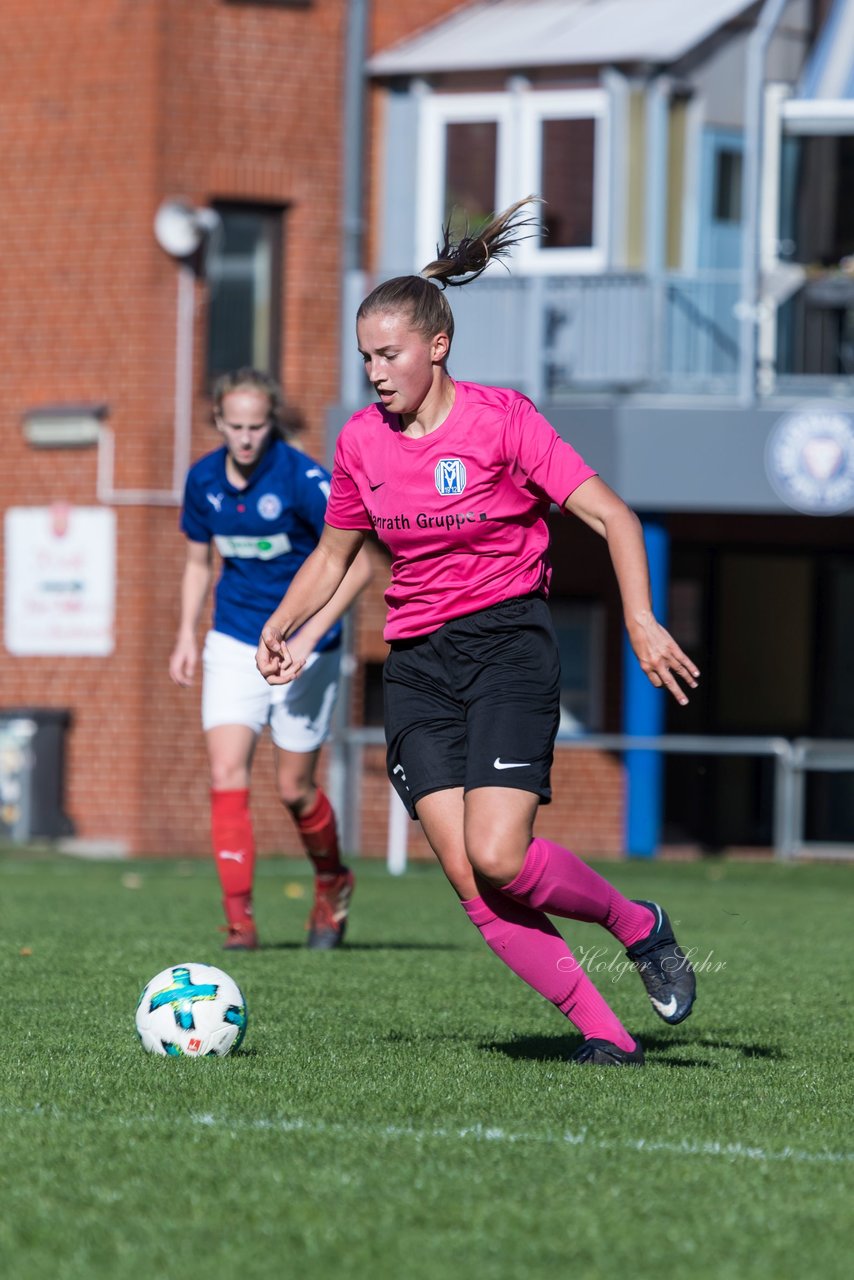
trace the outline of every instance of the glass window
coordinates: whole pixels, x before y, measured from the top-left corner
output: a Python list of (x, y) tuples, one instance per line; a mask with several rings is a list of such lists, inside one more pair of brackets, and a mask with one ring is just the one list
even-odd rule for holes
[(572, 603), (551, 599), (550, 608), (557, 638), (561, 668), (561, 729), (573, 732), (593, 732), (601, 730), (603, 717), (603, 691), (604, 609), (599, 603)]
[(426, 93), (421, 103), (417, 189), (414, 196), (416, 269), (434, 257), (438, 228), (450, 220), (452, 236), (475, 230), (491, 212), (506, 208), (529, 192), (541, 193), (545, 201), (531, 215), (542, 222), (542, 231), (523, 238), (513, 252), (514, 268), (526, 273), (550, 273), (562, 268), (572, 271), (599, 271), (605, 264), (609, 223), (608, 144), (608, 95), (600, 88), (473, 93)]
[(740, 223), (742, 214), (742, 172), (743, 164), (741, 151), (729, 149), (719, 149), (716, 156), (715, 193), (715, 204), (714, 217), (717, 222)]
[(543, 233), (540, 247), (545, 250), (564, 248), (589, 248), (593, 242), (595, 121), (590, 118), (546, 119), (541, 124), (541, 192), (545, 201), (542, 214)]
[(519, 96), (519, 125), (515, 165), (517, 190), (538, 192), (544, 199), (538, 213), (542, 228), (541, 235), (524, 240), (519, 248), (519, 267), (530, 272), (576, 272), (599, 271), (606, 266), (609, 214), (608, 166), (607, 162), (608, 100), (606, 91), (596, 88), (561, 91), (530, 91)]
[(248, 364), (278, 377), (280, 326), (280, 270), (283, 214), (281, 210), (237, 205), (218, 205), (217, 210), (222, 220), (222, 229), (208, 256), (206, 272), (209, 285), (208, 372), (209, 378)]
[(483, 224), (495, 210), (498, 139), (498, 121), (482, 120), (450, 123), (446, 127), (444, 222), (450, 224), (452, 238), (456, 239)]

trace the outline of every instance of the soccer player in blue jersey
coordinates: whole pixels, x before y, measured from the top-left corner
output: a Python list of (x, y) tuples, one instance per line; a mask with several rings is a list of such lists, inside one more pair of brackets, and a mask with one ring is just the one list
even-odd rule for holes
[(343, 940), (353, 883), (353, 873), (340, 862), (334, 811), (315, 779), (319, 752), (329, 730), (336, 695), (341, 643), (341, 617), (372, 575), (364, 552), (353, 564), (338, 592), (289, 644), (305, 661), (305, 670), (293, 685), (271, 687), (256, 669), (255, 650), (262, 626), (323, 532), (330, 475), (323, 467), (286, 441), (282, 427), (285, 409), (279, 385), (266, 373), (245, 368), (219, 378), (213, 393), (214, 424), (224, 444), (196, 461), (187, 475), (181, 527), (188, 540), (177, 638), (169, 663), (170, 678), (181, 687), (191, 685), (198, 662), (197, 625), (214, 577), (214, 545), (223, 565), (215, 591), (213, 623), (203, 649), (202, 720), (210, 763), (212, 844), (221, 885), (228, 933), (224, 949), (255, 949), (259, 943), (252, 903), (255, 846), (249, 803), (250, 772), (257, 740), (266, 723), (270, 725), (279, 795), (293, 818), (315, 871), (315, 897), (308, 924), (308, 946), (330, 950)]

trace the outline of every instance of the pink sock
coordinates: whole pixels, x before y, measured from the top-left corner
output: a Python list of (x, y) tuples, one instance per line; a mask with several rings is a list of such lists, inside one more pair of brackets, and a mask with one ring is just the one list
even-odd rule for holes
[(511, 882), (503, 887), (503, 892), (524, 905), (552, 914), (601, 924), (627, 948), (647, 936), (655, 923), (653, 912), (628, 900), (572, 852), (542, 838), (534, 838), (529, 846), (521, 870)]
[(579, 965), (563, 938), (544, 914), (516, 903), (497, 890), (487, 890), (483, 896), (462, 902), (463, 908), (492, 951), (519, 977), (558, 1008), (578, 1029), (586, 1039), (597, 1038), (607, 1040), (630, 1053), (635, 1047), (635, 1042)]

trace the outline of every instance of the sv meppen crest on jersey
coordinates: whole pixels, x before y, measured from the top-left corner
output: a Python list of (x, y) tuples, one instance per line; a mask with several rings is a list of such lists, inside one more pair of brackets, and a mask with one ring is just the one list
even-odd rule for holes
[(447, 496), (454, 496), (462, 493), (466, 485), (466, 468), (462, 461), (456, 458), (440, 459), (435, 468), (435, 484), (440, 495)]

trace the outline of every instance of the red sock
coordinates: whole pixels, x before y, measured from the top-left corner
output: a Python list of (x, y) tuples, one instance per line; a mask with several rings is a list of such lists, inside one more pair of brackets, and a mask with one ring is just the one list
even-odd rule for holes
[(252, 919), (252, 893), (255, 853), (253, 828), (249, 808), (249, 789), (226, 791), (211, 790), (211, 830), (213, 849), (223, 895), (223, 904), (228, 924), (236, 924), (245, 922)]
[(586, 1039), (601, 1038), (617, 1045), (629, 1053), (634, 1050), (636, 1042), (623, 1026), (576, 960), (563, 938), (544, 914), (521, 905), (495, 890), (486, 890), (483, 896), (461, 903), (464, 909), (490, 948), (519, 977), (558, 1008), (578, 1029)]
[(503, 887), (503, 892), (527, 906), (552, 914), (601, 924), (627, 948), (647, 936), (656, 922), (650, 909), (628, 900), (584, 862), (570, 851), (541, 838), (534, 838), (529, 846), (521, 870), (513, 880)]
[(305, 851), (313, 863), (316, 874), (337, 874), (341, 869), (335, 814), (327, 797), (321, 789), (317, 788), (315, 805), (308, 811), (304, 811), (296, 817), (296, 823)]

